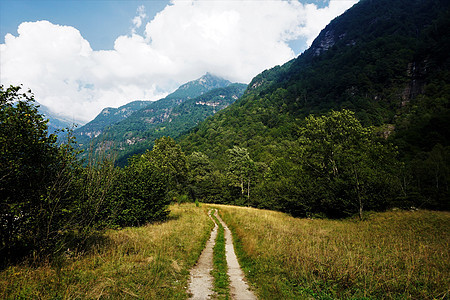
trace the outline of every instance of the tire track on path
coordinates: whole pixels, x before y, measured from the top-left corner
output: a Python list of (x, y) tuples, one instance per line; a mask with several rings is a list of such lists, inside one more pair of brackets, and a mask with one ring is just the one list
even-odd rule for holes
[(218, 214), (216, 209), (214, 214), (224, 228), (225, 232), (226, 247), (226, 257), (228, 268), (228, 275), (230, 279), (230, 293), (232, 299), (241, 300), (256, 300), (257, 298), (246, 283), (244, 274), (237, 259), (234, 249), (231, 232), (227, 226)]
[[(215, 225), (207, 242), (205, 247), (202, 252), (196, 265), (191, 269), (190, 276), (189, 289), (188, 291), (191, 295), (191, 299), (210, 299), (213, 294), (213, 278), (210, 273), (213, 268), (213, 249), (217, 235), (218, 225), (214, 222)], [(207, 214), (210, 216), (211, 211)]]

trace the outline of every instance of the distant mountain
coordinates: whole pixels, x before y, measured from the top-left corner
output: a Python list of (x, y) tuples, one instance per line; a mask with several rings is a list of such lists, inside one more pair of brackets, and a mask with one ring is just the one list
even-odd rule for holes
[[(49, 108), (41, 104), (37, 103), (38, 107), (38, 111), (48, 119), (48, 129), (49, 133), (54, 133), (58, 131), (59, 130), (66, 128), (73, 128), (74, 126), (75, 125), (80, 124), (80, 121), (74, 119), (70, 119), (65, 117), (62, 117), (52, 112), (51, 112)], [(62, 134), (58, 134), (61, 138), (65, 135)]]
[(107, 140), (113, 142), (119, 147), (117, 163), (120, 166), (126, 165), (129, 157), (135, 154), (142, 153), (147, 149), (151, 148), (154, 140), (164, 136), (168, 136), (176, 138), (190, 130), (202, 121), (219, 111), (227, 107), (241, 97), (248, 85), (235, 83), (223, 88), (216, 88), (198, 97), (186, 100), (180, 104), (175, 106), (158, 117), (147, 123), (141, 122), (142, 129), (137, 129), (138, 122), (133, 122), (134, 127), (127, 127), (131, 124), (128, 119), (111, 127), (105, 134), (109, 134)]
[(92, 138), (96, 137), (102, 133), (105, 128), (111, 125), (119, 122), (125, 119), (135, 112), (151, 103), (151, 101), (134, 101), (129, 103), (118, 108), (111, 108), (109, 107), (102, 110), (100, 114), (96, 116), (94, 120), (75, 130), (75, 135), (77, 139), (78, 143), (84, 144)]
[[(143, 132), (150, 127), (168, 120), (172, 109), (187, 100), (203, 95), (203, 94), (216, 88), (221, 88), (226, 87), (232, 84), (231, 82), (207, 73), (207, 74), (198, 79), (182, 85), (174, 92), (170, 94), (166, 97), (160, 100), (153, 102), (132, 114), (113, 128), (111, 127), (108, 134), (111, 136), (117, 137), (118, 132), (122, 132), (125, 127), (127, 132)], [(130, 133), (133, 137), (135, 133)]]
[(106, 109), (91, 122), (77, 130), (77, 134), (83, 133), (82, 146), (87, 150), (89, 142), (93, 144), (94, 149), (115, 149), (119, 156), (120, 165), (126, 164), (127, 158), (133, 154), (144, 152), (147, 148), (151, 147), (154, 139), (164, 136), (176, 137), (193, 127), (201, 121), (234, 102), (241, 96), (246, 88), (245, 84), (236, 84), (208, 73), (200, 78), (182, 85), (175, 92), (160, 100), (147, 103), (138, 103), (143, 106), (134, 111), (122, 116), (120, 120), (111, 119), (112, 113), (116, 114), (121, 108), (114, 110)]

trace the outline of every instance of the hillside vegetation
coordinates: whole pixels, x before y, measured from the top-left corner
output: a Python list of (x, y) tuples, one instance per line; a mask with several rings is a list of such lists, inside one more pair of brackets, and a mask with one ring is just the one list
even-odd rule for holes
[[(33, 94), (18, 87), (0, 88), (0, 298), (186, 298), (187, 270), (193, 265), (212, 225), (198, 202), (218, 206), (224, 219), (234, 231), (238, 250), (249, 279), (261, 299), (310, 298), (449, 298), (449, 213), (421, 209), (450, 210), (450, 196), (450, 21), (449, 0), (362, 0), (322, 30), (309, 49), (296, 59), (257, 75), (247, 88), (208, 74), (181, 87), (166, 98), (138, 109), (144, 103), (134, 103), (137, 110), (127, 117), (118, 113), (118, 119), (99, 118), (92, 128), (102, 131), (81, 156), (72, 133), (62, 142), (48, 132), (48, 123), (35, 106)], [(223, 283), (215, 286), (223, 297), (228, 293)], [(252, 206), (260, 209), (225, 206), (219, 204)], [(197, 205), (176, 205), (194, 201)]]
[(446, 212), (420, 211), (392, 211), (372, 214), (362, 223), (355, 219), (337, 220), (297, 219), (279, 212), (231, 206), (215, 205), (219, 210), (220, 214), (233, 232), (240, 258), (247, 277), (260, 299), (400, 299), (408, 298), (417, 299), (444, 299), (448, 297), (450, 281), (448, 274), (450, 266), (450, 213)]
[[(231, 180), (229, 166), (231, 149), (238, 147), (247, 152), (251, 167), (243, 168), (241, 181), (236, 188), (221, 193), (221, 203), (246, 204), (262, 208), (274, 208), (305, 217), (312, 213), (324, 213), (330, 217), (350, 215), (358, 211), (357, 205), (340, 205), (332, 209), (330, 204), (360, 198), (357, 194), (362, 191), (375, 202), (365, 204), (366, 208), (381, 210), (391, 206), (449, 209), (450, 189), (450, 63), (448, 51), (450, 44), (449, 1), (363, 0), (332, 21), (319, 35), (310, 48), (297, 58), (285, 64), (263, 72), (254, 78), (242, 98), (232, 105), (201, 124), (179, 141), (186, 154), (200, 152), (210, 160), (216, 171)], [(372, 145), (384, 145), (384, 155), (376, 154), (375, 148), (367, 152), (358, 145), (356, 127), (369, 133)], [(352, 148), (360, 154), (352, 163), (346, 159), (353, 155), (342, 150), (352, 141), (338, 138), (339, 134), (355, 138)], [(351, 169), (351, 163), (359, 164), (354, 170), (369, 170), (373, 174), (365, 173), (367, 182), (359, 184), (357, 179), (362, 177)], [(339, 114), (348, 116), (350, 110), (357, 121), (355, 127), (345, 122), (346, 117), (336, 118)], [(325, 138), (324, 143), (319, 144), (317, 137)], [(328, 124), (325, 131), (319, 124)], [(363, 153), (373, 153), (365, 159)], [(337, 151), (336, 157), (332, 157), (333, 149)], [(317, 177), (321, 184), (314, 185)], [(332, 126), (327, 120), (335, 120)], [(345, 173), (339, 172), (343, 165)], [(244, 194), (242, 185), (246, 186)]]
[(210, 116), (232, 104), (245, 92), (246, 84), (234, 83), (208, 73), (200, 78), (182, 85), (175, 91), (164, 98), (157, 101), (135, 101), (116, 109), (109, 108), (105, 109), (91, 122), (75, 130), (75, 135), (82, 149), (97, 151), (101, 150), (113, 153), (117, 156), (116, 165), (123, 166), (127, 165), (130, 157), (136, 154), (141, 154), (153, 147), (155, 140), (164, 136), (169, 136), (176, 138)]

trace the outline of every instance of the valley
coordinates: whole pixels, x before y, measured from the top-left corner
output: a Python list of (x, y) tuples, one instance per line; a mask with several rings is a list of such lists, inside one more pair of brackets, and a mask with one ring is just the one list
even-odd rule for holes
[[(137, 99), (117, 108), (105, 107), (96, 118), (62, 138), (52, 131), (66, 122), (50, 114), (46, 107), (38, 108), (39, 99), (20, 85), (0, 88), (0, 299), (186, 299), (190, 298), (238, 299), (448, 299), (450, 295), (450, 63), (450, 2), (445, 0), (360, 0), (324, 28), (305, 51), (289, 61), (261, 72), (247, 84), (232, 82), (209, 72), (188, 82), (158, 101)], [(123, 43), (132, 41), (147, 49), (153, 42), (134, 33), (120, 38)], [(96, 88), (77, 81), (78, 92)], [(172, 60), (162, 60), (170, 70)], [(85, 52), (100, 55), (117, 52)]]

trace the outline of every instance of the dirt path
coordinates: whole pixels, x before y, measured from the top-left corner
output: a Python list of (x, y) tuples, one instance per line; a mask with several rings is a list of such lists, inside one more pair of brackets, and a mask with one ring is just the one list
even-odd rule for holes
[(197, 263), (191, 271), (190, 273), (189, 292), (191, 295), (191, 299), (209, 299), (214, 294), (213, 289), (213, 278), (210, 273), (213, 268), (213, 249), (217, 235), (218, 226), (215, 222), (215, 225), (207, 242), (205, 247), (202, 252)]
[[(210, 273), (213, 268), (213, 250), (217, 236), (218, 226), (212, 217), (211, 219), (214, 221), (215, 225), (208, 240), (204, 249), (201, 254), (197, 263), (191, 271), (188, 293), (189, 292), (191, 296), (191, 299), (210, 299), (214, 297), (213, 286), (213, 278)], [(217, 210), (214, 210), (214, 214), (224, 228), (225, 238), (225, 244), (226, 259), (228, 267), (228, 271), (227, 273), (230, 279), (230, 289), (231, 299), (241, 300), (250, 300), (257, 299), (255, 295), (249, 289), (247, 284), (244, 279), (244, 274), (240, 266), (235, 253), (230, 230), (217, 213)]]
[(249, 290), (249, 288), (244, 278), (244, 274), (240, 266), (235, 253), (232, 238), (231, 232), (227, 226), (223, 221), (218, 214), (216, 209), (215, 215), (220, 222), (224, 228), (225, 233), (226, 251), (226, 257), (228, 268), (228, 275), (230, 279), (230, 293), (232, 299), (243, 300), (250, 300), (257, 299), (253, 292)]

